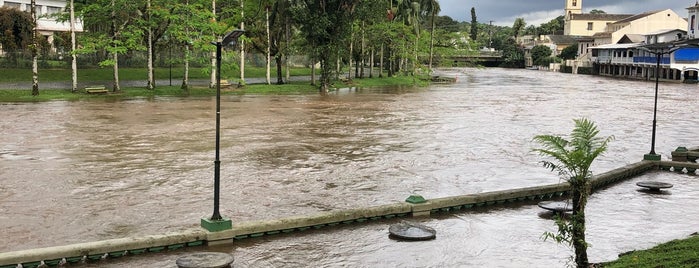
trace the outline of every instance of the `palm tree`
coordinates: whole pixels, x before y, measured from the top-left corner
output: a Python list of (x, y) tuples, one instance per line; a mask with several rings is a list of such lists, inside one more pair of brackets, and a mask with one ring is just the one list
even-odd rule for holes
[(599, 131), (593, 121), (583, 118), (574, 120), (575, 126), (568, 140), (560, 136), (548, 135), (536, 135), (533, 140), (543, 146), (533, 150), (542, 156), (553, 158), (553, 161), (545, 160), (541, 161), (544, 167), (558, 172), (560, 176), (570, 184), (573, 208), (572, 216), (569, 222), (564, 222), (559, 219), (558, 225), (559, 231), (557, 236), (546, 234), (552, 236), (559, 242), (567, 242), (574, 247), (576, 264), (578, 268), (588, 267), (587, 246), (585, 239), (585, 207), (590, 190), (589, 185), (589, 179), (592, 175), (590, 167), (594, 159), (606, 151), (608, 143), (613, 140), (613, 136), (603, 138), (597, 137)]
[(518, 38), (526, 26), (526, 23), (523, 18), (516, 18), (512, 28), (513, 30), (513, 34), (515, 41)]

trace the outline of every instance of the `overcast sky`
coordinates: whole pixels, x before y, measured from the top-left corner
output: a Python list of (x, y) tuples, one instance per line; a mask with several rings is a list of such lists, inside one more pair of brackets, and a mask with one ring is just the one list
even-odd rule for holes
[[(528, 25), (539, 25), (564, 14), (565, 0), (439, 0), (441, 7), (441, 15), (447, 15), (458, 21), (471, 21), (470, 8), (475, 7), (477, 20), (481, 23), (487, 23), (492, 20), (494, 25), (511, 26), (516, 18), (522, 17)], [(681, 17), (687, 18), (687, 12), (686, 8), (695, 5), (697, 0), (582, 0), (583, 13), (587, 13), (593, 9), (602, 10), (610, 14), (637, 14), (649, 11), (671, 9)]]

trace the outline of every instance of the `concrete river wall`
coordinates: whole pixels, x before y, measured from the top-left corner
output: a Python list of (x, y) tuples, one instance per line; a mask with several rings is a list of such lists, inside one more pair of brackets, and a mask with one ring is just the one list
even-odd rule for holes
[[(41, 265), (54, 266), (66, 263), (76, 263), (88, 260), (97, 260), (191, 247), (229, 243), (242, 239), (342, 225), (358, 223), (388, 218), (414, 216), (428, 216), (436, 213), (455, 212), (507, 203), (530, 202), (536, 200), (547, 200), (567, 196), (569, 192), (569, 186), (566, 182), (548, 185), (464, 195), (414, 201), (412, 197), (405, 202), (371, 207), (334, 211), (312, 215), (261, 221), (235, 223), (232, 229), (218, 232), (208, 232), (202, 229), (197, 229), (168, 234), (123, 238), (36, 249), (0, 253), (0, 268), (16, 267), (20, 264), (24, 267), (36, 267)], [(693, 174), (699, 169), (699, 164), (692, 162), (666, 161), (651, 161), (645, 160), (593, 176), (591, 180), (592, 190), (608, 186), (614, 183), (640, 175), (651, 170), (663, 170)]]

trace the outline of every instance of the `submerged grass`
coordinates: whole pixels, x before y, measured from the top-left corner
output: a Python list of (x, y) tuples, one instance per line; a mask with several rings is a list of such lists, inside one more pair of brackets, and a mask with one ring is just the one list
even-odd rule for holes
[[(123, 87), (121, 91), (117, 92), (110, 92), (106, 94), (88, 94), (82, 89), (77, 92), (72, 92), (68, 89), (62, 90), (40, 90), (40, 94), (32, 97), (30, 89), (10, 89), (0, 90), (0, 102), (37, 102), (53, 100), (65, 100), (70, 101), (86, 99), (111, 98), (109, 99), (122, 98), (153, 97), (158, 96), (167, 97), (216, 96), (216, 90), (204, 87), (193, 87), (188, 90), (184, 90), (177, 86), (158, 86), (155, 90), (150, 90), (140, 87)], [(294, 82), (280, 85), (252, 84), (238, 88), (234, 86), (223, 88), (221, 94), (225, 95), (232, 94), (244, 95), (245, 94), (277, 94), (281, 95), (290, 94), (316, 94), (319, 92), (318, 87), (310, 84), (310, 81)], [(429, 83), (409, 76), (398, 76), (396, 77), (372, 78), (356, 79), (345, 82), (338, 81), (332, 87), (337, 88), (356, 87), (361, 88), (395, 86), (425, 86)]]

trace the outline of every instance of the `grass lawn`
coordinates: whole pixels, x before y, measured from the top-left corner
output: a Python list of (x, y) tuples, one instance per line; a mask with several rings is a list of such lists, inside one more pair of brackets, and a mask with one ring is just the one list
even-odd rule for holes
[[(215, 96), (217, 90), (204, 87), (195, 87), (191, 88), (187, 91), (182, 90), (179, 86), (159, 86), (154, 90), (148, 90), (138, 87), (122, 87), (121, 92), (102, 94), (88, 94), (84, 90), (74, 93), (69, 90), (40, 90), (39, 96), (31, 96), (31, 89), (17, 90), (0, 90), (0, 102), (30, 102), (56, 100), (75, 100), (101, 98), (126, 98), (164, 96), (184, 97), (193, 96)], [(312, 85), (308, 82), (294, 82), (286, 84), (280, 85), (253, 84), (238, 88), (232, 87), (222, 89), (222, 94), (315, 94), (319, 92), (317, 87)], [(360, 87), (407, 86), (424, 86), (429, 83), (409, 76), (398, 76), (396, 77), (372, 78), (356, 79), (346, 82), (336, 81), (333, 88)]]
[(688, 238), (671, 241), (646, 250), (633, 251), (622, 255), (618, 260), (606, 263), (602, 263), (600, 267), (611, 268), (634, 267), (642, 267), (689, 268), (699, 267), (699, 235), (694, 235)]

